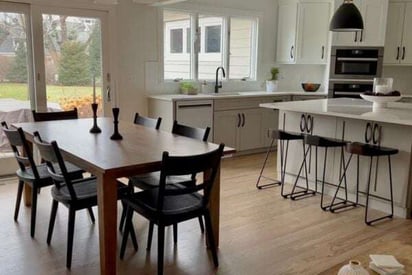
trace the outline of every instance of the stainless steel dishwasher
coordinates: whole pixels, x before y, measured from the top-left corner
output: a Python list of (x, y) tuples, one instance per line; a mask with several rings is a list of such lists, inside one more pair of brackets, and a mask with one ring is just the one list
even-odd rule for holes
[(211, 129), (208, 141), (212, 141), (213, 137), (213, 100), (197, 100), (195, 101), (180, 101), (176, 102), (176, 109), (175, 107), (176, 112), (175, 117), (178, 122), (182, 124), (194, 127), (203, 128), (210, 127)]

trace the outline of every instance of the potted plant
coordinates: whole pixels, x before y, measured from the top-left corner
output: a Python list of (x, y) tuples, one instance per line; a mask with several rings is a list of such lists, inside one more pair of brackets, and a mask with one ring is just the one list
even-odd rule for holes
[(273, 92), (277, 91), (278, 85), (278, 80), (279, 68), (275, 67), (272, 67), (270, 72), (271, 72), (272, 77), (270, 78), (272, 79), (266, 80), (266, 91), (269, 92)]
[(181, 82), (179, 86), (180, 90), (180, 91), (182, 94), (195, 95), (197, 94), (197, 88), (193, 82)]

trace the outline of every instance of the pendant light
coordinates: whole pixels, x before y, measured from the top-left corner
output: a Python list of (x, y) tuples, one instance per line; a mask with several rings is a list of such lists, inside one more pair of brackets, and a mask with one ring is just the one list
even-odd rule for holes
[(330, 30), (336, 32), (349, 32), (360, 31), (364, 29), (364, 25), (363, 21), (362, 16), (358, 8), (354, 5), (353, 0), (345, 0), (342, 4), (336, 11), (332, 18), (330, 25)]

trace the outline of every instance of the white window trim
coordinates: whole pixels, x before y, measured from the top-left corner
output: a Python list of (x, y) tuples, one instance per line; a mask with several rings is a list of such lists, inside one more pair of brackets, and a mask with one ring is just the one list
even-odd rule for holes
[[(177, 80), (164, 78), (164, 33), (163, 11), (170, 11), (188, 13), (192, 13), (192, 35), (196, 35), (195, 29), (196, 31), (198, 28), (198, 14), (220, 17), (224, 17), (223, 27), (222, 29), (223, 33), (222, 42), (222, 54), (224, 54), (223, 63), (227, 76), (230, 76), (229, 62), (230, 58), (229, 54), (230, 44), (230, 18), (248, 19), (255, 21), (255, 26), (253, 29), (253, 40), (256, 41), (251, 50), (251, 60), (253, 60), (251, 67), (251, 77), (247, 79), (241, 79), (225, 78), (224, 82), (236, 82), (241, 81), (258, 82), (258, 72), (259, 64), (261, 64), (261, 56), (259, 53), (259, 48), (262, 44), (261, 38), (258, 34), (261, 30), (261, 24), (263, 13), (259, 12), (225, 8), (213, 8), (185, 3), (175, 8), (169, 8), (159, 9), (158, 14), (158, 20), (159, 24), (158, 33), (159, 49), (158, 47), (159, 63), (159, 83), (170, 83), (182, 81), (180, 79)], [(190, 79), (183, 79), (189, 81), (203, 81), (203, 79), (198, 79), (198, 66), (194, 66), (198, 63), (198, 55), (194, 53), (194, 48), (191, 52), (192, 57), (191, 68), (191, 76), (197, 76)], [(202, 31), (202, 35), (204, 35), (204, 31)], [(223, 41), (228, 41), (224, 44)]]

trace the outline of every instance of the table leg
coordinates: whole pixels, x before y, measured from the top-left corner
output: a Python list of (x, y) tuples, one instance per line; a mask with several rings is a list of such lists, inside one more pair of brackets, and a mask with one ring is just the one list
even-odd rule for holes
[(29, 207), (31, 206), (32, 190), (31, 186), (27, 184), (25, 184), (24, 187), (24, 193), (23, 198), (25, 206)]
[(100, 262), (101, 274), (116, 274), (117, 269), (116, 262), (117, 254), (116, 256), (117, 248), (117, 206), (117, 189), (116, 178), (109, 174), (98, 175), (97, 192), (98, 190), (98, 203), (99, 225)]
[[(219, 166), (210, 196), (210, 211), (212, 227), (216, 245), (217, 248), (219, 245), (219, 233), (220, 219), (219, 221), (220, 215), (220, 166)], [(209, 176), (205, 173), (204, 177), (206, 178)]]

